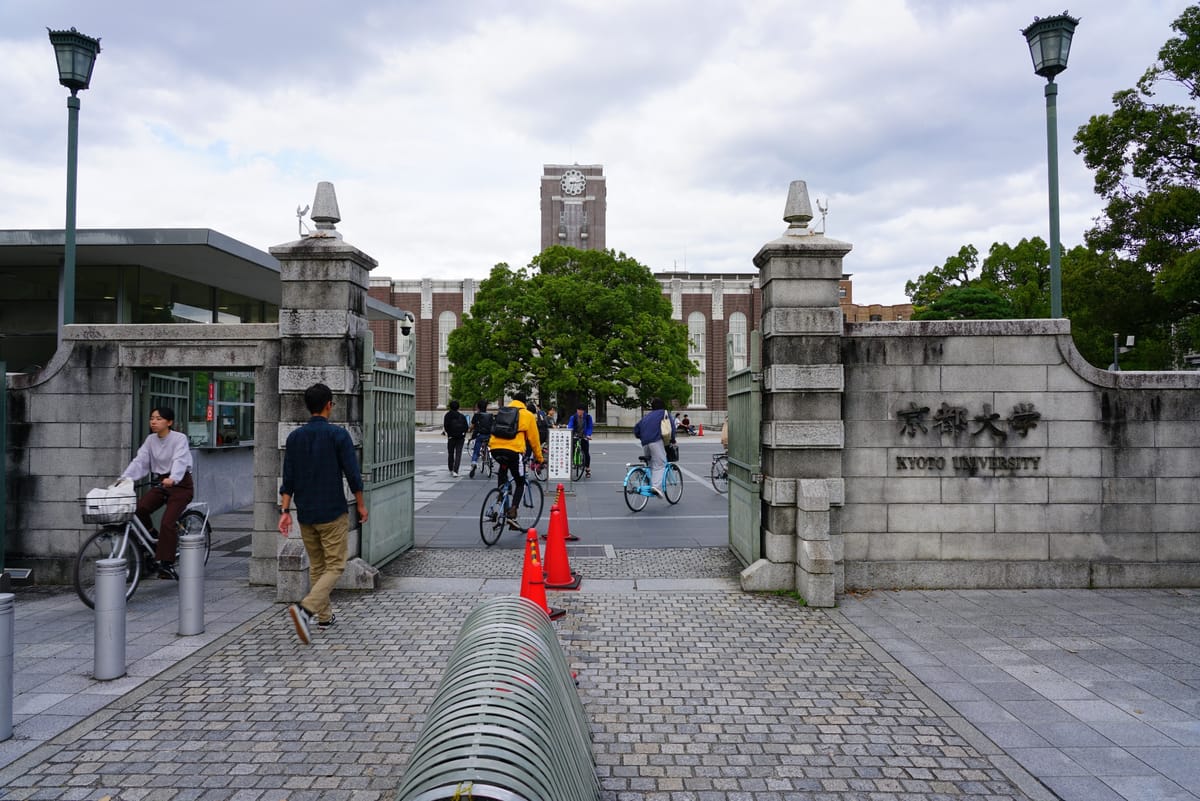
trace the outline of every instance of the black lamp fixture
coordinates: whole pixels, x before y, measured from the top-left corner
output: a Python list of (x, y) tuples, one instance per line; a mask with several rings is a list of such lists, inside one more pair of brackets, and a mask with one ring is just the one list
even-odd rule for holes
[(1065, 13), (1047, 18), (1035, 18), (1034, 22), (1022, 31), (1027, 40), (1036, 74), (1050, 80), (1066, 69), (1074, 31), (1080, 20)]
[(48, 28), (49, 38), (55, 50), (58, 66), (60, 83), (71, 90), (73, 96), (80, 90), (86, 90), (89, 86), (96, 57), (101, 50), (99, 39), (84, 35), (73, 28), (56, 31)]

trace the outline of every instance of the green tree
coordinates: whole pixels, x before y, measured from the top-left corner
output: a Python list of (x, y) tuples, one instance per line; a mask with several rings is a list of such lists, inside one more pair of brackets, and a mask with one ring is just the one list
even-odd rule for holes
[(528, 267), (516, 270), (499, 263), (481, 284), (470, 312), (449, 338), (448, 347), (452, 371), (451, 394), (458, 398), (498, 398), (521, 387), (543, 398), (583, 397), (594, 403), (601, 398), (627, 408), (638, 408), (656, 396), (684, 405), (692, 392), (687, 377), (699, 372), (688, 356), (687, 327), (671, 319), (671, 307), (649, 269), (626, 255), (612, 251), (584, 251), (556, 245), (533, 258)]
[[(1176, 33), (1159, 51), (1158, 59), (1133, 87), (1113, 94), (1113, 112), (1092, 117), (1075, 135), (1076, 151), (1095, 172), (1095, 190), (1107, 202), (1102, 216), (1086, 238), (1096, 250), (1116, 252), (1153, 277), (1153, 291), (1159, 296), (1166, 319), (1158, 327), (1173, 321), (1184, 334), (1179, 349), (1195, 349), (1200, 342), (1200, 261), (1197, 251), (1200, 234), (1200, 119), (1195, 102), (1200, 98), (1200, 5), (1189, 6), (1171, 26)], [(1190, 102), (1172, 103), (1156, 102), (1160, 92), (1184, 95)]]
[(963, 245), (956, 256), (948, 257), (941, 267), (936, 267), (929, 272), (922, 275), (915, 281), (906, 282), (905, 293), (916, 308), (928, 307), (945, 291), (951, 287), (962, 287), (970, 285), (975, 279), (972, 274), (979, 269), (978, 252), (973, 245)]
[(950, 286), (928, 305), (913, 313), (913, 320), (964, 320), (987, 319), (1008, 319), (1013, 317), (1012, 306), (1006, 299), (988, 287), (977, 284), (963, 286)]

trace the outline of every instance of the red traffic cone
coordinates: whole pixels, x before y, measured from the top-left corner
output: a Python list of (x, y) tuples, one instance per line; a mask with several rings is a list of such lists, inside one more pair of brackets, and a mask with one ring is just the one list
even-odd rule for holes
[(545, 587), (549, 589), (564, 590), (578, 589), (581, 583), (581, 576), (577, 573), (573, 573), (570, 569), (563, 524), (564, 518), (559, 506), (555, 504), (551, 509), (545, 565), (546, 570)]
[(573, 542), (579, 540), (579, 537), (571, 534), (569, 527), (569, 519), (568, 517), (563, 484), (559, 483), (557, 487), (557, 504), (561, 513), (562, 519), (562, 528), (565, 542)]
[(703, 425), (701, 422), (698, 427), (698, 436), (703, 436), (704, 434), (704, 430)]
[(537, 543), (537, 531), (531, 527), (527, 532), (527, 538), (522, 576), (521, 596), (537, 604), (552, 620), (557, 619), (565, 615), (565, 610), (548, 607), (545, 589), (544, 575)]

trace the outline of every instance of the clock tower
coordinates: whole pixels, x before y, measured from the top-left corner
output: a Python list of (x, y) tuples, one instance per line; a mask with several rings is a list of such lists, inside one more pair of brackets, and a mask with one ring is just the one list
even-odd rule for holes
[(541, 181), (541, 246), (543, 250), (553, 245), (559, 244), (581, 249), (602, 250), (606, 248), (606, 185), (602, 165), (575, 165), (544, 165)]

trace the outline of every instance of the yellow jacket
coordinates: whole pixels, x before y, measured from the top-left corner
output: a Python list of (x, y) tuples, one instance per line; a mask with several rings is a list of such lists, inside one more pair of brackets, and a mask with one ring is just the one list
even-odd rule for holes
[(518, 432), (515, 438), (508, 439), (499, 437), (493, 434), (489, 440), (489, 449), (494, 450), (509, 450), (523, 455), (530, 447), (538, 461), (544, 461), (541, 442), (538, 432), (535, 415), (527, 410), (522, 402), (513, 399), (507, 406), (519, 408), (518, 417)]

